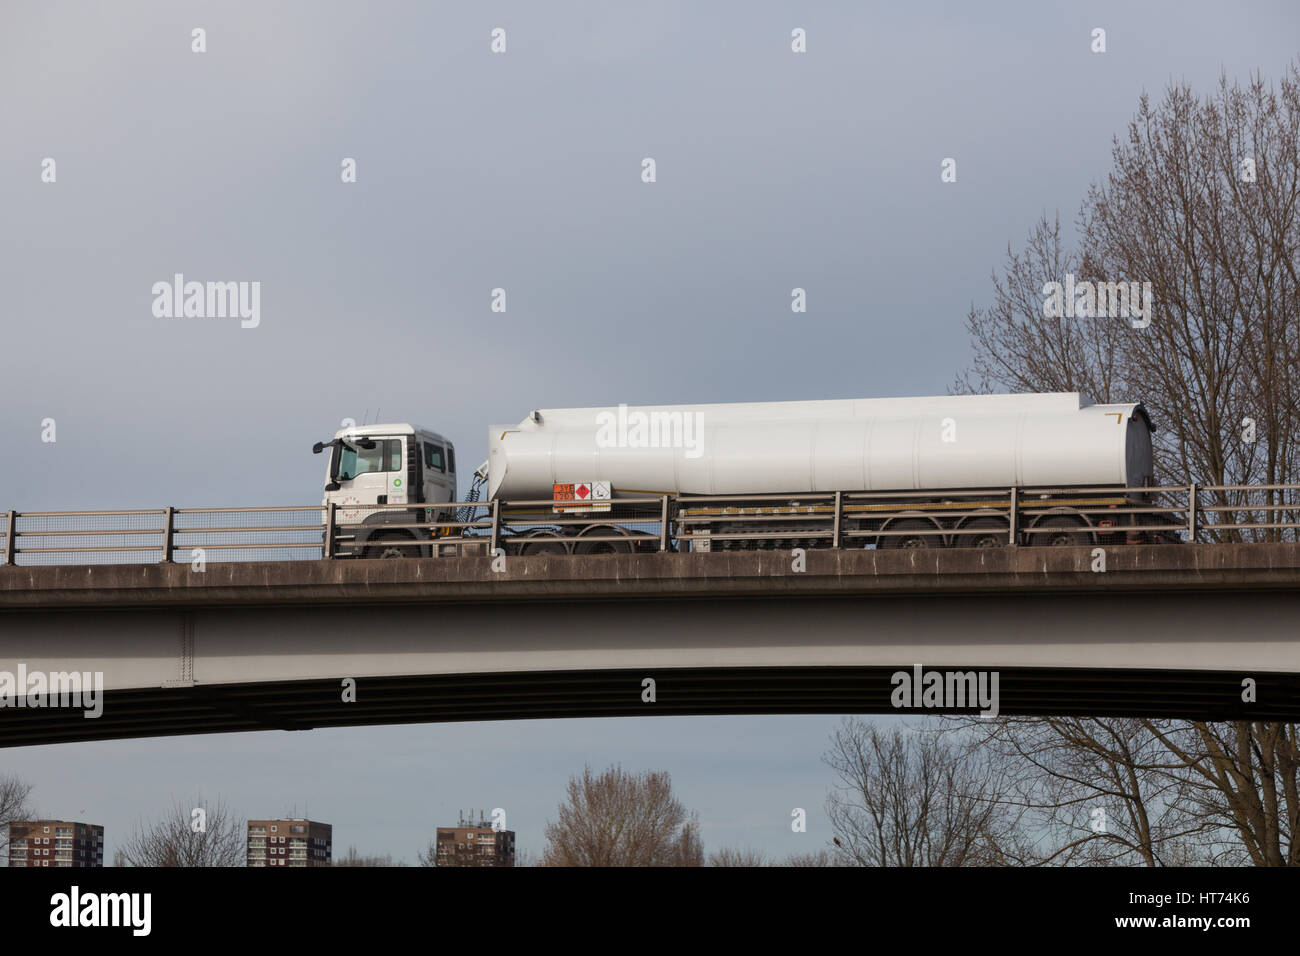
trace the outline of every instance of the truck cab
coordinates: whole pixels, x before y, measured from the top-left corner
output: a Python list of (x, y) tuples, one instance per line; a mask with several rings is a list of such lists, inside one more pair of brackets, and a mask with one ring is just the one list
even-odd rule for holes
[[(316, 443), (314, 453), (328, 452), (323, 506), (334, 505), (336, 521), (341, 525), (362, 525), (355, 529), (355, 538), (345, 549), (355, 556), (377, 557), (405, 544), (427, 541), (431, 535), (418, 529), (385, 529), (384, 525), (405, 524), (440, 517), (454, 509), (436, 510), (426, 507), (433, 503), (457, 501), (455, 446), (436, 432), (408, 424), (379, 424), (340, 429), (330, 442)], [(413, 509), (375, 509), (375, 505), (419, 504)], [(403, 548), (400, 556), (418, 556), (424, 549)]]

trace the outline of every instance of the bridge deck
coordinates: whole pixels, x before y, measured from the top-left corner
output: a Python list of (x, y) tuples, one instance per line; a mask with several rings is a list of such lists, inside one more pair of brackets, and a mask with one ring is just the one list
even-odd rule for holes
[[(182, 565), (0, 567), (0, 670), (103, 672), (104, 715), (94, 720), (67, 709), (0, 709), (0, 747), (153, 735), (431, 721), (583, 716), (750, 713), (913, 713), (893, 709), (891, 675), (900, 668), (979, 669), (1001, 673), (1001, 712), (1268, 719), (1300, 719), (1300, 544), (1109, 547), (1105, 573), (1093, 572), (1092, 548), (892, 551), (807, 551), (805, 571), (794, 571), (790, 552), (514, 557), (497, 573), (488, 558), (211, 564), (203, 573)], [(642, 701), (642, 682), (649, 676), (659, 685), (656, 703)], [(356, 701), (341, 700), (341, 679), (356, 680)], [(1241, 700), (1245, 679), (1258, 685), (1254, 702)]]
[(1300, 589), (1300, 543), (1253, 543), (1108, 547), (1105, 572), (1092, 572), (1094, 548), (1036, 548), (807, 551), (805, 570), (796, 571), (789, 551), (622, 555), (542, 555), (506, 558), (503, 571), (493, 571), (488, 557), (409, 559), (213, 563), (200, 573), (187, 564), (105, 565), (0, 567), (0, 609), (418, 602), (478, 602), (646, 598), (1059, 592)]

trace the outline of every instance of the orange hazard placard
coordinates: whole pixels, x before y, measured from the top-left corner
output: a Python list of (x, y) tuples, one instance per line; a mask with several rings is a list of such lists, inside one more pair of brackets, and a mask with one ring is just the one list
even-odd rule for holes
[(575, 493), (574, 484), (570, 483), (566, 484), (556, 483), (553, 486), (553, 500), (558, 501), (571, 501), (575, 499)]

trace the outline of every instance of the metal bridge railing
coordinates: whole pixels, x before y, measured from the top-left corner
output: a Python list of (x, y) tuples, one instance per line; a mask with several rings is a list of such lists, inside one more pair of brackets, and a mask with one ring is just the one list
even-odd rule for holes
[[(1147, 488), (998, 488), (944, 492), (835, 492), (794, 495), (655, 496), (598, 502), (505, 501), (378, 505), (209, 508), (49, 512), (4, 512), (0, 525), (0, 557), (9, 565), (260, 561), (382, 556), (385, 551), (440, 553), (439, 548), (474, 542), (480, 553), (597, 553), (611, 551), (724, 550), (741, 541), (747, 547), (886, 548), (906, 541), (915, 546), (970, 546), (974, 544), (1129, 543), (1140, 538), (1209, 543), (1300, 540), (1300, 485), (1190, 485)], [(419, 541), (400, 541), (393, 536), (414, 534)], [(1071, 530), (1066, 516), (1086, 522)], [(367, 522), (381, 516), (388, 518), (379, 526)]]

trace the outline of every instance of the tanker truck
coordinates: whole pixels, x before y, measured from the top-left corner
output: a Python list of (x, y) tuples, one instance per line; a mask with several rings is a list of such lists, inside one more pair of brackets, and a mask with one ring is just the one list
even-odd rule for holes
[[(1153, 472), (1150, 418), (1140, 403), (1100, 404), (1076, 393), (1051, 393), (534, 410), (517, 424), (489, 426), (487, 460), (475, 471), (467, 502), (458, 507), (455, 446), (437, 432), (404, 423), (343, 429), (313, 450), (330, 452), (323, 506), (341, 530), (326, 556), (399, 557), (481, 554), (499, 547), (512, 554), (743, 550), (780, 547), (998, 547), (1009, 543), (1058, 546), (1176, 540), (1160, 517), (1126, 513), (1124, 523), (1097, 516), (1099, 510), (1141, 506)], [(1018, 513), (1019, 489), (1033, 506)], [(637, 518), (659, 530), (637, 531)]]

